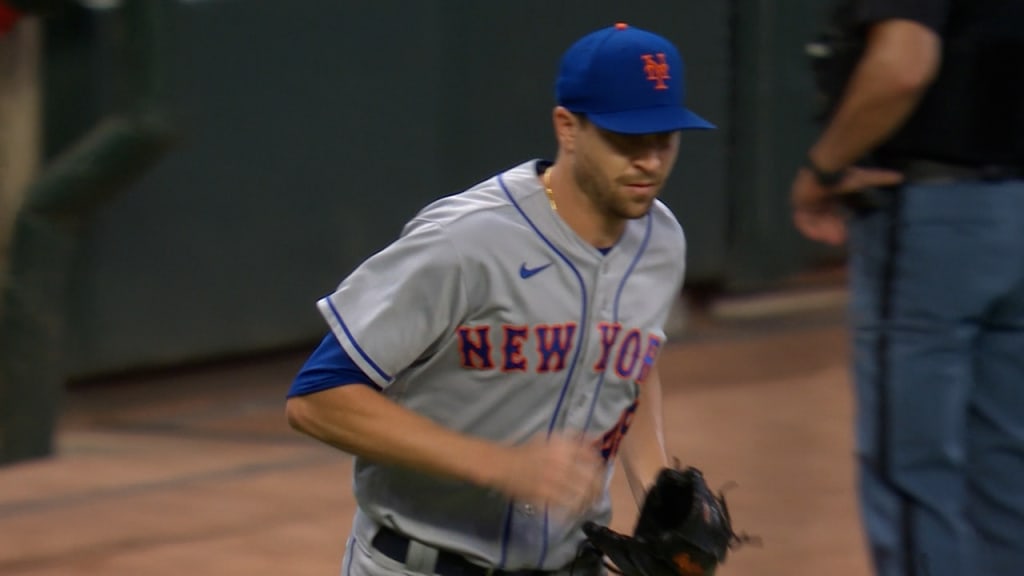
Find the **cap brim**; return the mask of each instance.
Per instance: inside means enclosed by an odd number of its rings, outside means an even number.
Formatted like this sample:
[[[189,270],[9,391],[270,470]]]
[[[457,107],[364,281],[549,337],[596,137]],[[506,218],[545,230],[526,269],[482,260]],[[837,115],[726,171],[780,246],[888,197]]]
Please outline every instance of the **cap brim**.
[[[587,118],[600,128],[613,132],[625,134],[644,134],[670,132],[681,130],[706,130],[713,129],[717,127],[686,108],[678,107],[664,108],[642,109],[611,113],[588,113]]]

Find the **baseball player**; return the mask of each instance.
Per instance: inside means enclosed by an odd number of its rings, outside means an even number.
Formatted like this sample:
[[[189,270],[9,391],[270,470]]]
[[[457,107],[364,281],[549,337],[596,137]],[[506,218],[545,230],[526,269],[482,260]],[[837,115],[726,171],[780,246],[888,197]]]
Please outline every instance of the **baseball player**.
[[[611,511],[608,489],[613,459],[621,448],[628,481],[638,502],[667,462],[661,434],[658,356],[666,338],[662,327],[683,281],[685,243],[680,224],[657,197],[676,160],[681,130],[714,127],[684,107],[684,65],[674,45],[658,35],[620,23],[582,37],[564,53],[556,86],[557,105],[552,116],[558,149],[555,161],[531,160],[421,209],[392,244],[363,262],[318,307],[331,330],[295,379],[287,399],[287,416],[292,427],[354,456],[354,492],[358,507],[342,567],[345,576],[407,573],[470,576],[531,572],[597,574],[602,565],[581,552],[584,522],[608,523]]]

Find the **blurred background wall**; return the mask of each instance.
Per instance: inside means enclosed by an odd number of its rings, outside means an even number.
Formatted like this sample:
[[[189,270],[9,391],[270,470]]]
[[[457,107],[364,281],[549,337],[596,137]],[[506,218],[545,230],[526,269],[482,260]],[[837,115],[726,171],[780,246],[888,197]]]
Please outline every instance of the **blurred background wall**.
[[[38,90],[19,115],[2,112],[4,150],[38,103],[38,137],[24,136],[13,148],[36,152],[43,175],[103,120],[140,106],[157,106],[174,127],[175,143],[135,178],[83,213],[72,233],[74,247],[55,306],[60,313],[60,374],[70,380],[303,346],[317,340],[325,329],[313,305],[365,257],[394,239],[404,222],[427,201],[462,189],[526,159],[554,155],[550,118],[559,55],[581,34],[620,21],[653,30],[678,43],[687,65],[688,105],[719,126],[717,132],[685,134],[678,167],[663,196],[688,231],[689,245],[687,291],[722,293],[769,289],[788,276],[840,257],[800,241],[788,222],[788,184],[813,133],[811,80],[802,47],[812,37],[822,9],[815,0],[353,0],[94,0],[70,3],[44,17],[26,18],[19,26],[37,26]],[[13,176],[35,169],[33,154],[23,154],[16,167],[3,164],[5,198],[25,182]],[[0,53],[0,83],[8,90],[19,82]],[[4,200],[1,222],[13,220],[12,202]]]

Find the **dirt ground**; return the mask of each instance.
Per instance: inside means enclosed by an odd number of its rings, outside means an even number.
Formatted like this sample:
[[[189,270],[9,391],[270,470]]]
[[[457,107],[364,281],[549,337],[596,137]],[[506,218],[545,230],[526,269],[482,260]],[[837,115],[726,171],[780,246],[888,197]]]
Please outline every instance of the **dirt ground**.
[[[82,384],[69,389],[56,452],[53,458],[0,468],[0,573],[8,576],[337,575],[352,513],[349,458],[290,432],[283,416],[283,394],[306,353],[296,352],[238,362]],[[841,289],[733,301],[691,319],[684,337],[667,347],[662,358],[669,450],[683,462],[703,468],[711,485],[739,484],[727,494],[736,527],[762,537],[762,546],[738,549],[719,572],[720,576],[867,576],[869,571],[855,506],[851,420],[852,412]],[[628,532],[636,515],[620,474],[616,475],[614,528]]]

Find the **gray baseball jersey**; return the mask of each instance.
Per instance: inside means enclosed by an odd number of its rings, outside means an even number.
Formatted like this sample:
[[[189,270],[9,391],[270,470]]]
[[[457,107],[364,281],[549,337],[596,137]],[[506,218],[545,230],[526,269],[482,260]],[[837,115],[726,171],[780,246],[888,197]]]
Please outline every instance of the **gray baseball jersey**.
[[[360,265],[334,292],[317,305],[351,359],[395,402],[462,433],[501,442],[523,442],[536,434],[560,430],[582,430],[601,437],[601,452],[610,460],[629,424],[644,380],[665,339],[663,326],[684,279],[685,239],[676,218],[658,201],[646,217],[630,221],[620,241],[606,254],[581,240],[551,208],[538,177],[538,161],[529,161],[458,194],[431,203],[407,224],[398,240]],[[364,519],[355,523],[353,535],[363,543],[371,542],[373,524],[384,524],[412,538],[505,569],[562,567],[573,560],[582,537],[583,520],[609,521],[610,501],[608,494],[584,517],[565,520],[482,488],[356,458],[353,490]]]

